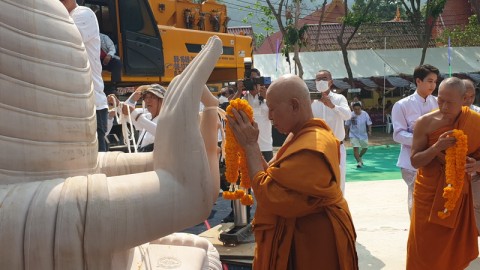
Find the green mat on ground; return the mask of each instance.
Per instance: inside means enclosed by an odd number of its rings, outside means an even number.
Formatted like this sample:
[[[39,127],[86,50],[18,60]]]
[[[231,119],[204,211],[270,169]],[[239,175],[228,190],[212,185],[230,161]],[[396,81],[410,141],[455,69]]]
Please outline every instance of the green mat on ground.
[[[392,145],[370,146],[366,154],[362,157],[364,165],[362,168],[357,168],[357,163],[353,154],[353,148],[347,148],[347,157],[346,180],[348,182],[374,180],[388,180],[401,179],[400,169],[396,165],[397,160],[400,150],[400,144],[394,144]]]

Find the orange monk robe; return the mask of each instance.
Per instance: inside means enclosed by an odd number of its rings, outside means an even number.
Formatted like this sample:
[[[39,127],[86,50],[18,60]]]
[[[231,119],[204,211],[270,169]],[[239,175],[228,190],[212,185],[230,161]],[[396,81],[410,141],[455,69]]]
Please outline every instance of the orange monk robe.
[[[347,203],[343,197],[339,183],[340,176],[339,167],[339,143],[323,120],[313,119],[306,123],[299,133],[280,149],[274,162],[265,172],[258,172],[252,182],[252,186],[257,202],[257,208],[253,222],[256,242],[256,248],[253,268],[278,270],[289,269],[329,269],[341,269],[345,270],[358,269],[358,261],[355,246],[356,235]]]
[[[437,214],[438,210],[443,212],[445,200],[442,196],[445,185],[445,166],[436,158],[427,165],[418,169],[414,192],[414,202],[407,248],[407,269],[411,270],[418,269],[453,270],[466,268],[478,255],[478,234],[475,221],[470,182],[470,175],[466,175],[462,194],[450,216],[445,219],[440,219]],[[433,145],[438,139],[441,134],[448,130],[457,129],[463,130],[468,137],[468,155],[476,159],[480,159],[480,115],[463,106],[461,114],[453,126],[445,127],[428,134],[428,146]]]

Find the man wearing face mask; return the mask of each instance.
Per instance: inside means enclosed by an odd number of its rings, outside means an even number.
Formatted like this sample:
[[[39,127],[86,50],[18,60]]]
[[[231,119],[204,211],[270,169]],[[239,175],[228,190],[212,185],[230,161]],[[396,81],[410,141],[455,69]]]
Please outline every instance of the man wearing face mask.
[[[313,100],[311,105],[314,117],[323,119],[332,130],[335,136],[340,142],[340,167],[341,179],[340,186],[343,193],[345,190],[346,168],[346,150],[343,143],[345,136],[344,120],[345,122],[351,118],[351,112],[347,100],[343,95],[332,92],[333,86],[332,74],[327,70],[321,70],[317,72],[315,81],[317,91],[322,92],[322,99]]]

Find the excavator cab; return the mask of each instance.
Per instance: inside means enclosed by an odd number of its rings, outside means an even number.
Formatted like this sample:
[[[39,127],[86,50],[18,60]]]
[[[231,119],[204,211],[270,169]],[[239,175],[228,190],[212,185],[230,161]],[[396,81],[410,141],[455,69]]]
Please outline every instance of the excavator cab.
[[[216,89],[223,83],[243,78],[244,70],[243,57],[251,57],[253,49],[251,37],[227,33],[227,24],[229,19],[226,14],[226,6],[211,0],[207,0],[200,4],[187,0],[86,0],[83,4],[91,8],[95,13],[97,17],[101,33],[108,35],[117,46],[117,53],[122,63],[121,79],[114,87],[127,88],[130,93],[133,87],[143,84],[159,83],[166,85],[188,65],[212,35],[220,36],[224,45],[223,52],[209,80],[212,85],[211,89]],[[102,73],[106,88],[111,87],[111,78],[108,70]]]

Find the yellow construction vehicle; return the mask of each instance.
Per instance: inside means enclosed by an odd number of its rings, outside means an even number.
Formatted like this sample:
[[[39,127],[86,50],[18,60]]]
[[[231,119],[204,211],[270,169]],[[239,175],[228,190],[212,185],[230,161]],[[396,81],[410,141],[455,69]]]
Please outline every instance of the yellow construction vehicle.
[[[121,80],[115,86],[134,86],[142,84],[158,83],[166,85],[177,75],[182,72],[187,65],[197,54],[211,35],[218,35],[223,42],[223,54],[220,58],[208,82],[213,84],[212,90],[219,88],[223,82],[235,81],[244,77],[244,58],[252,56],[252,41],[251,37],[226,33],[228,21],[226,6],[211,0],[207,0],[202,3],[195,3],[189,0],[87,0],[83,2],[96,13],[101,33],[108,35],[118,47],[117,52],[122,62]],[[107,87],[111,81],[109,72],[104,71],[103,77]]]

